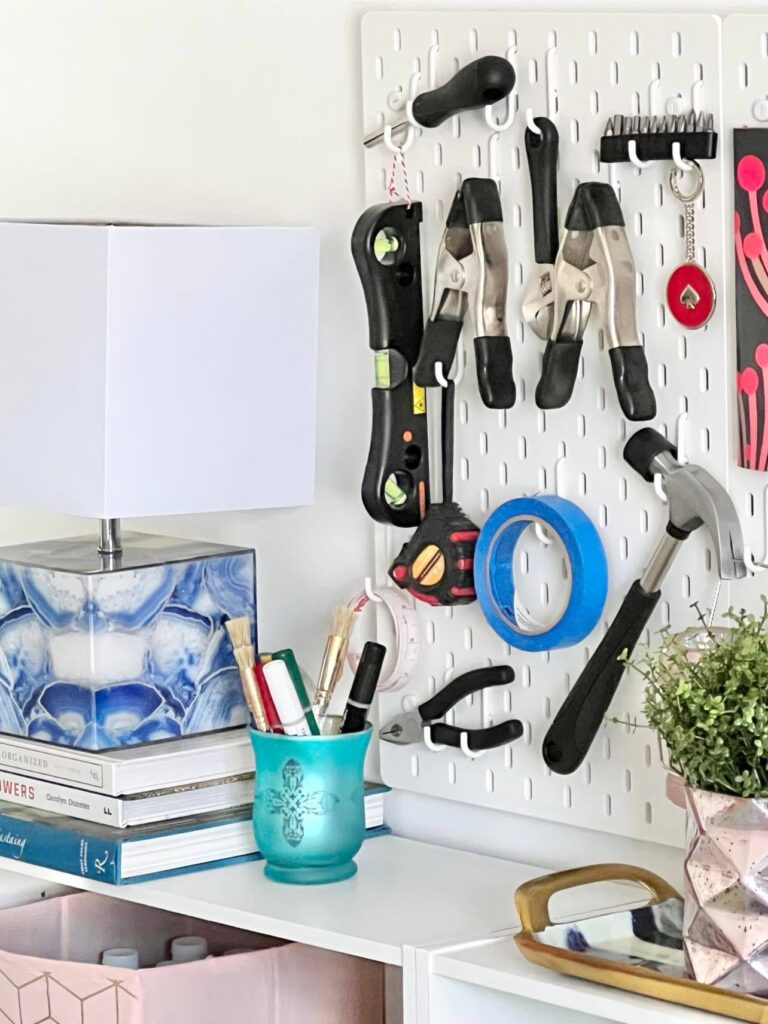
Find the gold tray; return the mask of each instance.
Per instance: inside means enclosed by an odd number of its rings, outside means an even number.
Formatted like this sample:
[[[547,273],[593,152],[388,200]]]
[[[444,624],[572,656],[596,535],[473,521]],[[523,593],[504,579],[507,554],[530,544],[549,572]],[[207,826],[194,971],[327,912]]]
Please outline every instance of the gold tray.
[[[686,974],[682,937],[682,898],[669,884],[655,874],[638,867],[619,864],[603,864],[554,873],[525,883],[516,891],[516,906],[522,928],[514,937],[523,955],[533,963],[572,976],[646,996],[758,1024],[768,1024],[768,1001],[754,996],[728,991],[698,983]],[[649,899],[644,909],[603,914],[581,921],[554,925],[549,916],[550,899],[557,893],[576,887],[606,881],[626,881],[640,884],[649,892]]]

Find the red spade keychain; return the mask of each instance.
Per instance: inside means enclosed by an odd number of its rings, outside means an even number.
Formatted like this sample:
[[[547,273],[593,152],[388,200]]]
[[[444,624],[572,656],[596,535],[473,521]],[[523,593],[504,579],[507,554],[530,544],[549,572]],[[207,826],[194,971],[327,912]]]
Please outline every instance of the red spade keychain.
[[[703,171],[697,161],[691,160],[691,172],[696,175],[697,181],[692,191],[686,194],[681,191],[680,183],[683,173],[679,167],[673,166],[670,172],[669,184],[673,194],[684,206],[684,218],[685,261],[673,271],[667,283],[666,298],[671,313],[680,324],[689,329],[699,329],[709,321],[715,309],[716,297],[714,284],[709,274],[695,259],[695,202],[701,193],[704,185]]]

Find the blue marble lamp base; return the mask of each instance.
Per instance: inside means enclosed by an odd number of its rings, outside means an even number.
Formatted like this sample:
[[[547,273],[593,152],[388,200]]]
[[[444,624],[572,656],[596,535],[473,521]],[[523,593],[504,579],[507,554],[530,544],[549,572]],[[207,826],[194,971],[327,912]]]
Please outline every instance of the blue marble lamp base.
[[[255,556],[253,550],[136,534],[125,536],[120,558],[101,558],[94,536],[0,548],[0,732],[88,750],[100,750],[175,738],[246,724],[248,716],[231,647],[224,625],[227,618],[245,616],[251,620],[255,643]]]

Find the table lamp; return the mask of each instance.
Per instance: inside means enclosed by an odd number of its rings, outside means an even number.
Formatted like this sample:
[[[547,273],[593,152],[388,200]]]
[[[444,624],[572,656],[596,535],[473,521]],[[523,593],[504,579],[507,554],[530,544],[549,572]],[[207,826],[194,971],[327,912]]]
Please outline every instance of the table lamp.
[[[228,617],[249,616],[256,630],[254,550],[130,533],[121,534],[120,521],[134,517],[295,506],[312,503],[314,490],[318,241],[311,228],[183,227],[0,223],[0,338],[4,402],[0,422],[0,503],[84,516],[100,521],[90,536],[0,548],[0,731],[96,751],[241,725],[247,718],[233,655],[223,624]]]

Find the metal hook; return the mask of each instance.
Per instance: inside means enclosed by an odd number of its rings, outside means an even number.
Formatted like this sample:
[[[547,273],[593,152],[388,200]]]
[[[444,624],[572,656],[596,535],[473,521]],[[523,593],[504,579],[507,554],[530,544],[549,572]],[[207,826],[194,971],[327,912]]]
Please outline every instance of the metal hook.
[[[540,136],[542,135],[542,130],[534,123],[532,107],[526,109],[525,119],[526,117],[526,127],[532,132]]]
[[[471,760],[475,760],[482,756],[485,752],[484,750],[477,751],[473,751],[469,748],[468,741],[468,735],[466,731],[462,731],[460,735],[460,749],[465,756]]]
[[[628,157],[632,164],[642,170],[643,169],[651,166],[654,161],[647,161],[640,159],[637,153],[637,143],[635,139],[630,139],[627,148]]]
[[[416,70],[411,76],[410,83],[410,97],[405,106],[406,117],[408,122],[408,126],[404,137],[399,144],[393,140],[393,132],[392,125],[386,124],[383,129],[382,140],[384,145],[390,152],[403,154],[409,150],[417,139],[417,133],[421,127],[413,115],[413,103],[416,97],[421,74],[420,70]]]
[[[432,743],[431,734],[431,725],[428,724],[423,726],[423,741],[428,750],[435,752],[439,752],[446,749],[445,745]]]
[[[683,158],[681,151],[681,145],[679,141],[675,141],[672,145],[672,158],[675,165],[678,168],[683,172],[688,172],[695,169],[695,164]]]
[[[364,592],[369,601],[376,603],[383,603],[383,599],[373,592],[371,576],[366,576],[364,584]]]
[[[484,109],[484,115],[487,126],[494,132],[499,133],[507,130],[512,127],[515,119],[516,111],[511,95],[507,97],[507,114],[504,120],[500,122],[493,117],[493,104],[486,105]]]

